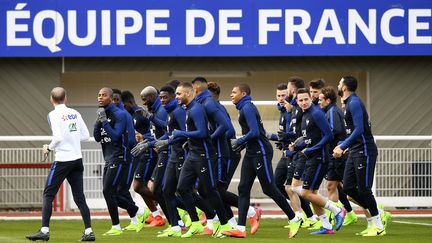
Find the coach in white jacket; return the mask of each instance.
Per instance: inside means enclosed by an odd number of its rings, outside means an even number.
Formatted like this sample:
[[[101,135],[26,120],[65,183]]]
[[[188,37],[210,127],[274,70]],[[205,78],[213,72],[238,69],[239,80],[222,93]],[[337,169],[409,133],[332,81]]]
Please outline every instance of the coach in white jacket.
[[[95,237],[91,227],[90,211],[86,203],[85,196],[83,190],[83,171],[84,169],[82,159],[81,146],[80,142],[89,139],[89,132],[79,112],[66,106],[66,92],[64,88],[60,87],[56,87],[51,92],[50,100],[55,109],[48,114],[48,122],[51,127],[53,137],[51,143],[43,145],[42,151],[46,156],[50,151],[54,151],[55,155],[55,159],[48,176],[43,195],[42,220],[42,227],[39,232],[25,237],[30,240],[39,240],[48,241],[50,236],[49,231],[49,223],[52,212],[52,203],[55,196],[64,180],[67,179],[72,189],[73,198],[81,213],[85,226],[85,230],[80,241],[94,241]]]

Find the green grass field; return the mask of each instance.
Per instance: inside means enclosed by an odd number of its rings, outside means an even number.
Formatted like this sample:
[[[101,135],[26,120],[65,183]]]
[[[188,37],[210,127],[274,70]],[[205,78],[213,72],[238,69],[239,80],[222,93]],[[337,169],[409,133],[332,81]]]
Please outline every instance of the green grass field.
[[[295,239],[288,239],[288,230],[283,227],[287,220],[275,219],[263,219],[260,230],[253,237],[249,234],[247,239],[235,239],[231,238],[215,239],[205,236],[196,236],[190,239],[164,238],[156,238],[157,231],[163,228],[145,228],[140,233],[130,232],[125,232],[120,236],[102,236],[103,233],[108,230],[110,226],[108,220],[93,220],[93,229],[96,234],[96,241],[99,242],[195,242],[203,243],[210,242],[242,242],[253,243],[272,242],[272,243],[292,241],[305,243],[312,242],[339,242],[343,243],[352,242],[384,242],[400,243],[415,242],[419,243],[426,242],[432,242],[432,218],[395,218],[388,228],[386,237],[367,237],[355,236],[355,233],[365,229],[365,219],[360,219],[356,224],[342,228],[341,230],[334,235],[322,235],[316,236],[310,235],[308,230],[302,228]],[[40,221],[33,220],[29,221],[0,221],[0,242],[4,243],[25,242],[30,242],[23,237],[28,234],[36,232],[40,226]],[[83,229],[83,223],[79,220],[53,220],[50,227],[51,235],[50,242],[75,242],[80,239]],[[129,222],[123,219],[122,226],[126,226]],[[424,223],[429,225],[420,225],[414,223]],[[404,224],[406,223],[413,223],[415,224]]]

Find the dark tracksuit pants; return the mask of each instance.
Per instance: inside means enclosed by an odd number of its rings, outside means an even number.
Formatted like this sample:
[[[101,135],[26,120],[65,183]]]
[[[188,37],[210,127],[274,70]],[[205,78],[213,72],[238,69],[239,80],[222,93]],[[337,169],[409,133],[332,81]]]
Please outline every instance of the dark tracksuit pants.
[[[372,216],[378,215],[377,205],[371,189],[373,182],[373,178],[377,156],[376,154],[366,156],[357,154],[355,155],[350,154],[346,162],[344,174],[343,185],[343,189],[346,194],[351,197],[364,208],[369,210]]]
[[[281,208],[290,219],[294,218],[295,215],[288,203],[286,199],[277,188],[273,176],[272,164],[271,163],[274,154],[271,152],[265,155],[253,156],[246,155],[243,160],[241,170],[241,176],[240,183],[238,187],[239,195],[239,218],[238,225],[246,226],[247,213],[250,202],[250,194],[255,178],[258,177],[262,189],[264,193],[275,201],[277,205]]]
[[[136,216],[136,214],[138,210],[138,208],[135,203],[131,196],[130,191],[129,191],[133,180],[134,174],[134,172],[136,168],[137,162],[135,158],[132,158],[130,162],[124,165],[127,169],[122,170],[122,174],[120,176],[120,181],[118,187],[118,206],[123,209],[127,210],[128,214],[131,218]]]
[[[165,170],[163,190],[163,194],[168,214],[171,221],[171,226],[178,226],[178,222],[180,219],[177,209],[178,204],[182,204],[181,207],[184,207],[183,203],[179,200],[175,194],[181,169],[183,165],[184,161],[174,161],[170,159],[167,165]]]
[[[84,222],[85,228],[90,228],[91,226],[90,212],[88,206],[87,206],[83,189],[83,171],[84,169],[82,159],[78,159],[73,161],[61,162],[55,161],[51,168],[50,172],[48,176],[43,195],[42,222],[42,227],[49,227],[49,223],[52,213],[52,203],[55,196],[64,180],[66,178],[71,187],[74,201],[79,209]]]
[[[121,175],[125,173],[124,171],[127,171],[127,165],[122,161],[116,161],[112,162],[106,162],[104,169],[103,176],[103,193],[112,222],[112,225],[119,225],[118,200],[118,187],[121,180]]]
[[[210,203],[217,213],[217,214],[222,225],[227,223],[227,219],[224,206],[217,189],[216,188],[216,178],[214,178],[214,171],[215,167],[210,158],[206,158],[206,156],[201,157],[195,156],[191,159],[190,153],[183,165],[180,175],[177,189],[183,200],[186,208],[193,222],[199,220],[195,209],[194,192],[191,190],[194,186],[198,177],[201,190],[200,191],[201,196]]]
[[[165,215],[165,216],[170,224],[172,223],[167,209],[167,205],[163,194],[164,181],[164,177],[166,168],[168,161],[169,155],[168,150],[163,150],[165,151],[160,151],[158,154],[158,158],[156,166],[153,172],[153,174],[152,179],[154,183],[154,188],[153,193],[162,210]]]

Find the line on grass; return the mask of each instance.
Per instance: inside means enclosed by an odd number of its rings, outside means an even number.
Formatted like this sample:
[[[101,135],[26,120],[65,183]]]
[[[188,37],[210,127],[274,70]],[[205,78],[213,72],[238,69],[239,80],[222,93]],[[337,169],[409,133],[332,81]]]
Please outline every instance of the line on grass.
[[[23,240],[15,239],[17,238],[8,237],[0,236],[0,242],[22,242],[29,241],[24,239]],[[3,241],[4,240],[6,241]]]
[[[407,221],[391,221],[391,222],[403,224],[419,225],[426,226],[432,226],[432,224],[428,223],[411,222]]]

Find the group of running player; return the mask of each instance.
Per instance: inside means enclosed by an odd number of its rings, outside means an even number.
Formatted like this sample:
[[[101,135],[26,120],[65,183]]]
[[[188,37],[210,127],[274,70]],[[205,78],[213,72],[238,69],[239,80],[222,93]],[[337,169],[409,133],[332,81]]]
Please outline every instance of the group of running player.
[[[311,234],[333,234],[342,227],[357,222],[357,217],[347,199],[363,208],[368,224],[367,229],[357,234],[365,236],[384,236],[391,214],[378,207],[371,190],[377,152],[367,112],[362,102],[356,94],[357,80],[350,75],[341,79],[337,90],[325,86],[324,80],[319,79],[310,81],[308,90],[300,77],[291,77],[287,83],[279,84],[276,88],[277,107],[280,111],[279,130],[275,133],[266,132],[260,115],[252,100],[250,87],[246,84],[237,84],[231,91],[231,99],[239,113],[238,121],[241,128],[241,136],[237,137],[228,112],[219,102],[220,86],[199,76],[191,82],[171,81],[159,89],[151,86],[145,87],[140,94],[143,106],[138,106],[131,91],[121,91],[103,87],[98,94],[99,107],[94,128],[94,139],[101,144],[106,163],[103,172],[103,193],[112,222],[112,228],[103,235],[121,235],[124,230],[141,231],[146,223],[150,226],[164,226],[166,222],[157,208],[159,204],[169,226],[158,233],[157,237],[179,237],[186,238],[199,234],[210,235],[217,238],[228,237],[246,238],[246,220],[250,221],[250,234],[255,234],[259,228],[262,209],[250,206],[250,193],[254,181],[257,176],[263,192],[277,204],[288,217],[289,238],[295,237],[300,227],[312,229]],[[238,195],[227,190],[243,153]],[[136,205],[128,191],[133,183],[133,190],[141,195],[148,208],[144,209]],[[125,209],[131,218],[130,224],[122,229],[120,225],[118,207]],[[270,141],[274,141],[277,149],[281,150],[282,156],[274,171],[272,167],[273,147]],[[328,200],[320,195],[318,191],[324,178],[328,181]],[[343,112],[337,105],[337,94],[341,97]],[[232,207],[238,208],[238,221],[234,216]]]

